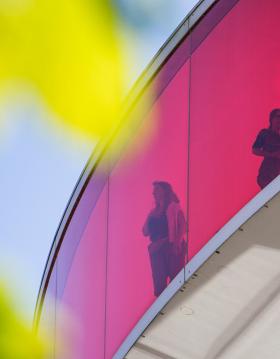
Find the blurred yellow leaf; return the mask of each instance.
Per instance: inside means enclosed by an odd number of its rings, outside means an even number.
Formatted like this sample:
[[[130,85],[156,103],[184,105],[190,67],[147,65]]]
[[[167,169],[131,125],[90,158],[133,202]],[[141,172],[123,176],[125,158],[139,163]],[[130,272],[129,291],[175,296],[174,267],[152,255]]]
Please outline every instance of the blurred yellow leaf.
[[[124,79],[125,75],[121,53],[116,33],[116,16],[109,0],[0,0],[0,95],[4,96],[9,92],[15,93],[23,88],[31,91],[42,98],[49,111],[59,124],[64,123],[79,134],[83,134],[91,138],[99,138],[108,132],[119,120],[119,114],[120,106],[123,95]]]
[[[0,286],[0,359],[40,359],[47,358],[47,345],[34,334],[28,327],[17,315],[11,304],[11,299],[7,295],[6,291]]]

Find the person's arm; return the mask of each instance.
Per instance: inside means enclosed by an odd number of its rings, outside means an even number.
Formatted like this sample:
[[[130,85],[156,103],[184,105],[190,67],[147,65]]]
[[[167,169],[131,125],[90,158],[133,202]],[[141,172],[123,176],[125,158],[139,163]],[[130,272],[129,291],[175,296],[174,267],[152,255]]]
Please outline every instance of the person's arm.
[[[279,158],[280,156],[280,151],[270,152],[266,152],[268,151],[263,150],[263,148],[252,147],[254,148],[252,148],[252,153],[257,156],[266,157]]]
[[[269,152],[264,150],[264,144],[267,131],[267,130],[263,129],[265,130],[261,130],[256,139],[252,147],[252,153],[257,156],[265,157],[280,158],[280,151]]]
[[[266,135],[266,131],[265,130],[261,130],[257,136],[257,137],[252,147],[252,153],[257,156],[265,156],[266,154],[264,150],[263,151],[264,140]]]
[[[187,231],[187,225],[185,217],[183,212],[181,208],[178,214],[178,222],[179,234],[182,239],[185,235]]]
[[[270,152],[265,151],[261,148],[254,148],[254,146],[252,151],[254,155],[258,156],[265,157],[280,158],[280,151]]]
[[[167,210],[168,228],[169,237],[169,241],[172,245],[172,249],[174,253],[178,255],[181,251],[182,240],[183,240],[187,230],[187,225],[184,214],[179,204],[175,203],[171,203],[168,208]]]
[[[174,244],[176,242],[177,238],[177,210],[178,212],[177,205],[173,202],[169,204],[166,214],[167,214],[168,230],[168,238],[169,242]]]
[[[149,215],[146,220],[142,229],[142,232],[145,237],[148,236],[149,236],[150,233],[149,232],[148,222],[150,217]]]
[[[150,235],[149,226],[149,221],[151,217],[151,215],[152,217],[155,211],[155,209],[153,209],[149,214],[147,217],[142,229],[142,232],[144,236],[148,236]]]

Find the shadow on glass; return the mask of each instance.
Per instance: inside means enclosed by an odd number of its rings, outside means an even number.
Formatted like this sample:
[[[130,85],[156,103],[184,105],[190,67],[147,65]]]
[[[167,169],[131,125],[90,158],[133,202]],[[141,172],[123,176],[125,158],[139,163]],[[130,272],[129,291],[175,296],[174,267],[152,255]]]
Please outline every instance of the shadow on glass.
[[[157,298],[167,286],[169,282],[175,277],[184,266],[187,253],[186,230],[186,220],[178,198],[174,192],[171,185],[167,182],[161,181],[155,181],[153,184],[154,207],[148,215],[143,227],[143,236],[149,236],[151,242],[148,246],[148,250],[150,259],[154,290],[154,294]]]
[[[271,111],[269,118],[269,127],[261,130],[258,134],[252,148],[252,151],[254,155],[263,157],[263,160],[259,169],[258,177],[257,178],[257,182],[261,189],[262,189],[266,186],[274,179],[280,174],[280,109],[275,109]]]

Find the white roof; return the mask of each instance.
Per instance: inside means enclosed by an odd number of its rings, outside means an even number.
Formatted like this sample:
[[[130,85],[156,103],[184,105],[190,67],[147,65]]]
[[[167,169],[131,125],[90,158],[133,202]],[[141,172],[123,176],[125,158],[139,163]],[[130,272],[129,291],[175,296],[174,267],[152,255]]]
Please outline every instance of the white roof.
[[[220,248],[219,253],[215,253],[184,286],[167,305],[151,324],[125,358],[130,359],[162,358],[191,359],[233,359],[266,358],[271,359],[280,357],[280,194],[268,202],[268,207],[264,207],[258,212]]]

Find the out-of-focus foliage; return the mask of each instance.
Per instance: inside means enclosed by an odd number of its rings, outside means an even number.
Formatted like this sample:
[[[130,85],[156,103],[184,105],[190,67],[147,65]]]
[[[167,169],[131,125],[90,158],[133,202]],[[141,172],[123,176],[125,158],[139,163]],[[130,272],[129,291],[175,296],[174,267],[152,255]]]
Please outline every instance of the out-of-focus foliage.
[[[0,0],[0,99],[12,95],[29,91],[42,101],[58,125],[64,123],[79,134],[83,134],[90,138],[98,138],[107,133],[119,120],[120,107],[124,92],[125,74],[121,52],[121,47],[117,37],[116,19],[117,15],[114,8],[109,0]]]
[[[47,346],[43,341],[36,336],[34,332],[29,329],[16,313],[11,303],[11,301],[3,287],[0,287],[0,359],[44,359],[48,357]]]

